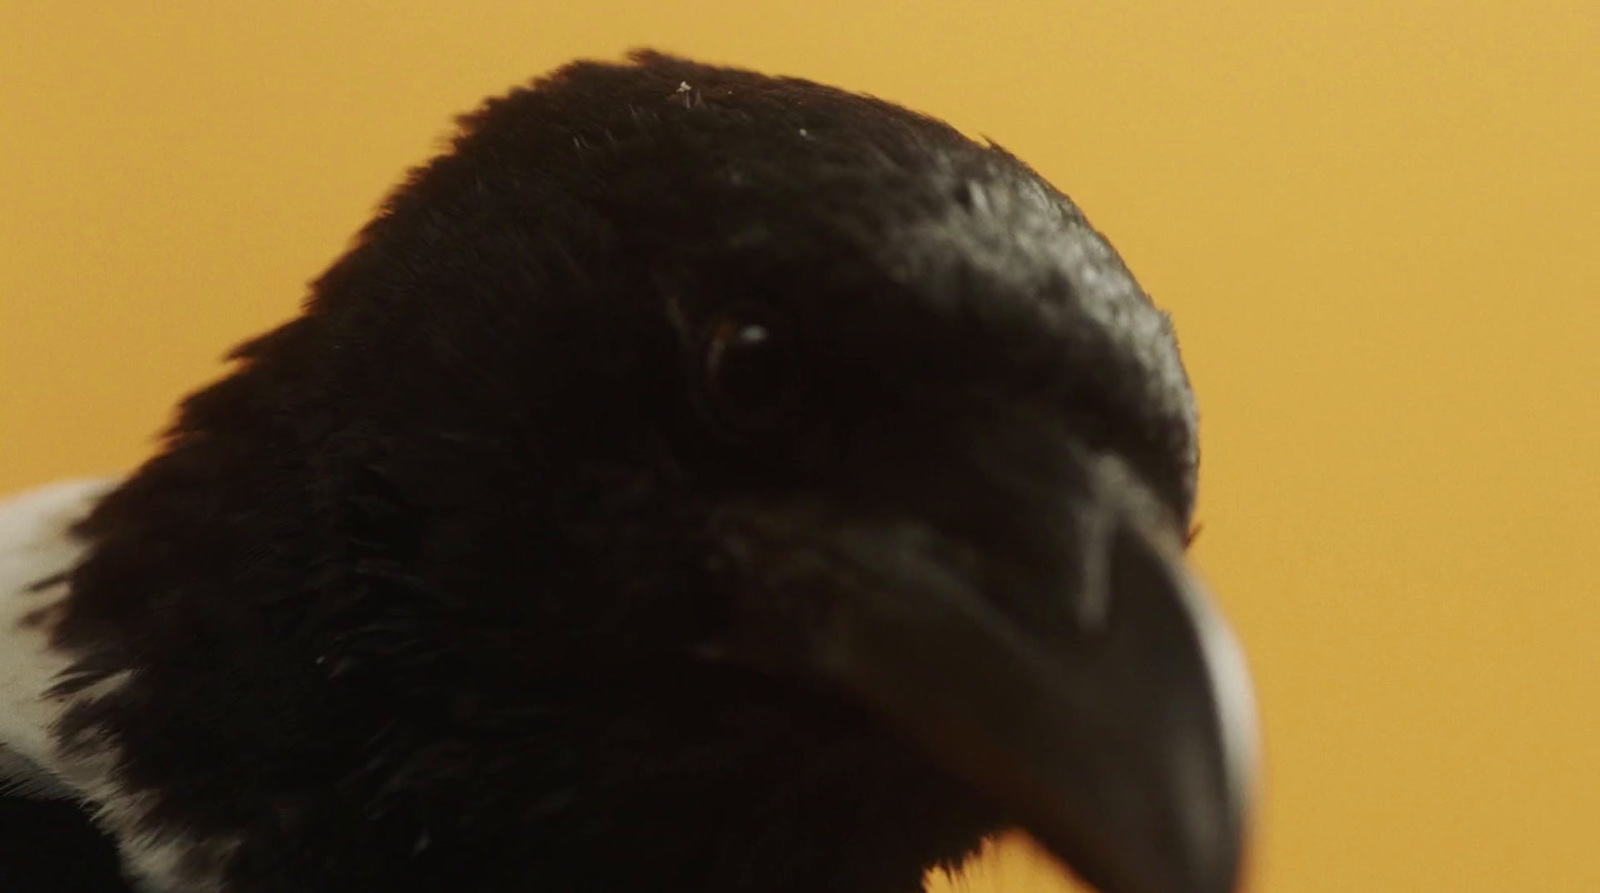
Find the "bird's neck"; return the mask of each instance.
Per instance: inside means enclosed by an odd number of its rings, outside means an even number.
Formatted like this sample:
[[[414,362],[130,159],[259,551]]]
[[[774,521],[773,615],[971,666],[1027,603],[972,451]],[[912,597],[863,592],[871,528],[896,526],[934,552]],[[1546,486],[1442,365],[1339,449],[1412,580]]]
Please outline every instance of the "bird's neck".
[[[498,760],[495,777],[471,779],[472,792],[420,783],[407,794],[408,800],[469,802],[478,814],[446,831],[409,828],[404,833],[428,833],[418,864],[501,866],[483,878],[483,888],[630,893],[917,893],[929,868],[956,865],[999,825],[994,815],[886,732],[861,725],[855,716],[791,699],[791,692],[765,692],[757,683],[720,689],[699,678],[643,691],[586,690],[570,694],[571,711],[552,700],[544,730],[519,742],[516,756]],[[395,815],[420,814],[425,808],[412,804]]]
[[[818,748],[775,748],[767,760],[750,760],[747,754],[731,754],[721,767],[715,749],[693,745],[648,756],[600,747],[586,769],[578,773],[589,789],[572,791],[531,836],[549,844],[535,867],[542,889],[607,890],[622,893],[918,893],[929,868],[959,864],[996,825],[987,811],[956,791],[933,769],[878,741],[859,739]]]

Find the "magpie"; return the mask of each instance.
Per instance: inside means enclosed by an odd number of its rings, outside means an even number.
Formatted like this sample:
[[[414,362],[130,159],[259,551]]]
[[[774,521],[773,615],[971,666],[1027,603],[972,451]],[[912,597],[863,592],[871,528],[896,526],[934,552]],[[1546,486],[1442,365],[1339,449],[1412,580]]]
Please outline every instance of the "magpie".
[[[884,101],[816,84],[641,51],[621,63],[573,62],[466,115],[448,151],[413,173],[318,280],[298,317],[234,350],[229,374],[184,400],[156,455],[126,477],[50,484],[0,502],[0,770],[8,889],[206,893],[501,891],[910,893],[1003,829],[1022,828],[1104,893],[1228,893],[1239,884],[1254,785],[1254,710],[1240,649],[1184,563],[1198,464],[1196,406],[1170,323],[1072,202],[1003,148]]]

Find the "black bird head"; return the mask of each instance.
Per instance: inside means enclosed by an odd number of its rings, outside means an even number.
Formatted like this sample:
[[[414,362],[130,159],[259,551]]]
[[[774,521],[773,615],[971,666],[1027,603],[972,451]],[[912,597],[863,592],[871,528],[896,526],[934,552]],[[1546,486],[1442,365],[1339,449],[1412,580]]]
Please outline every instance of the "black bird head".
[[[629,65],[574,64],[467,117],[451,151],[417,172],[320,281],[302,317],[239,349],[237,371],[186,401],[165,450],[104,501],[80,530],[92,543],[59,638],[85,654],[76,685],[132,669],[125,685],[69,717],[67,741],[117,740],[124,786],[149,793],[148,830],[206,842],[183,872],[221,872],[238,890],[918,890],[925,869],[961,858],[987,833],[1019,823],[1106,893],[1227,893],[1234,887],[1246,819],[1252,714],[1236,649],[1181,562],[1196,487],[1196,412],[1169,324],[1078,210],[1020,161],[926,116],[814,84],[638,53]]]

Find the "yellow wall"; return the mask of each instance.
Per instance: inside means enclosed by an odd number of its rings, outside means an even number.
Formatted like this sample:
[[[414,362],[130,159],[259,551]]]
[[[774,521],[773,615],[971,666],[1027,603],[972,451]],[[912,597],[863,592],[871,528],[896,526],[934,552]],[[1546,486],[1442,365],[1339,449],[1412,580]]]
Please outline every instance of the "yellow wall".
[[[1205,453],[1199,558],[1251,650],[1266,720],[1268,792],[1254,889],[1274,893],[1600,891],[1600,348],[1600,3],[1595,0],[1240,0],[1234,3],[953,0],[657,0],[211,3],[0,0],[0,492],[70,474],[125,468],[142,457],[173,399],[211,375],[223,347],[285,316],[399,173],[435,148],[453,112],[577,54],[614,57],[638,43],[840,83],[925,109],[1005,143],[1077,198],[1178,322],[1203,405]],[[1044,891],[1061,883],[1018,846],[973,869],[968,890]]]

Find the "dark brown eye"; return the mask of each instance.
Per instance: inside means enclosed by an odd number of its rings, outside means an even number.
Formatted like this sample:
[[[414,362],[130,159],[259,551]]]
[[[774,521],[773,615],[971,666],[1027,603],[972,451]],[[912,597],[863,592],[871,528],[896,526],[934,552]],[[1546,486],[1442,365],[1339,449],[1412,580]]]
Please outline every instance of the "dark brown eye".
[[[704,356],[705,391],[718,422],[727,427],[745,431],[772,428],[782,422],[789,408],[788,400],[793,382],[793,359],[786,335],[771,319],[759,314],[747,312],[722,316],[711,328]]]

